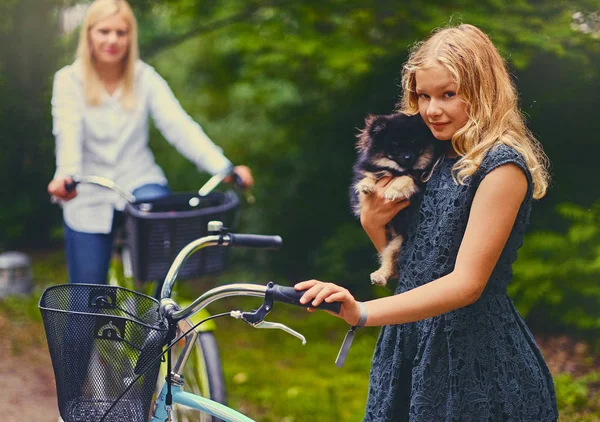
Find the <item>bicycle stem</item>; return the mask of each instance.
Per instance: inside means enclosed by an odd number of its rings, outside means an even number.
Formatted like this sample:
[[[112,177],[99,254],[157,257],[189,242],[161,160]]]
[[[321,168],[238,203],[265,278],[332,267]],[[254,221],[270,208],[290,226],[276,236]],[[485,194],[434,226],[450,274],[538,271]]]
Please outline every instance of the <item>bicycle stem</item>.
[[[206,247],[213,246],[221,244],[228,245],[230,240],[229,236],[217,235],[210,235],[195,240],[189,243],[180,251],[171,265],[163,284],[161,291],[161,299],[170,298],[172,293],[172,289],[180,269],[188,258],[193,254],[199,250]]]
[[[264,297],[268,286],[248,284],[235,284],[217,287],[210,290],[199,297],[185,309],[180,310],[170,296],[179,271],[187,259],[194,253],[203,248],[214,246],[229,246],[230,236],[221,234],[202,237],[192,242],[182,249],[175,259],[169,270],[162,287],[160,310],[161,314],[167,314],[172,321],[176,321],[181,331],[186,333],[192,326],[188,317],[204,308],[212,302],[225,297],[242,295],[249,296]],[[196,330],[192,330],[185,336],[186,342],[169,376],[172,383],[180,384],[180,376],[195,345],[198,334]]]

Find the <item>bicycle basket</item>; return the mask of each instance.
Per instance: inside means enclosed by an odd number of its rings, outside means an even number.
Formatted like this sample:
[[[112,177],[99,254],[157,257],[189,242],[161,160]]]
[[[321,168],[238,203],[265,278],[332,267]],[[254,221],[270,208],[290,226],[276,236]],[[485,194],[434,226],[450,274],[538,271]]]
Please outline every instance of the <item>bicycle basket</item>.
[[[38,305],[42,315],[56,382],[59,411],[65,422],[98,422],[128,386],[142,373],[141,377],[117,403],[105,418],[105,422],[147,422],[152,396],[156,386],[160,362],[156,357],[161,353],[167,337],[167,323],[160,318],[158,311],[159,305],[155,299],[123,288],[104,285],[66,284],[49,287],[43,292]]]
[[[171,264],[183,247],[192,241],[207,234],[207,225],[209,221],[216,220],[222,221],[226,227],[233,228],[239,207],[239,199],[233,191],[224,192],[212,192],[205,197],[198,198],[197,193],[176,193],[148,203],[126,204],[126,231],[131,253],[133,274],[136,279],[141,281],[162,280],[166,276]],[[222,271],[226,267],[227,248],[207,248],[197,252],[188,259],[178,274],[178,278],[191,278]]]

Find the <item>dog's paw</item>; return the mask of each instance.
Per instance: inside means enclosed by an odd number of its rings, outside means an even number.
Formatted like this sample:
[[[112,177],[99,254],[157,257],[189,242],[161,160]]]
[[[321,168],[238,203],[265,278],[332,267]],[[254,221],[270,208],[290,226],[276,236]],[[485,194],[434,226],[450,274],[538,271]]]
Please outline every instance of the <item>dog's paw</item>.
[[[405,198],[409,198],[413,195],[418,192],[418,188],[416,184],[414,182],[412,183],[408,183],[399,189],[400,194]]]
[[[373,285],[382,286],[386,286],[389,276],[379,269],[378,271],[373,272],[370,276],[371,282]]]
[[[418,187],[412,178],[408,176],[402,176],[393,180],[386,189],[385,194],[386,199],[394,201],[395,200],[409,198],[418,191]]]
[[[395,186],[390,186],[389,189],[388,187],[384,193],[385,200],[386,199],[390,201],[394,201],[407,198],[407,197],[401,190],[397,190]]]
[[[375,191],[375,180],[370,178],[365,178],[360,181],[360,182],[356,184],[355,189],[356,193],[358,194],[360,193],[369,194]]]

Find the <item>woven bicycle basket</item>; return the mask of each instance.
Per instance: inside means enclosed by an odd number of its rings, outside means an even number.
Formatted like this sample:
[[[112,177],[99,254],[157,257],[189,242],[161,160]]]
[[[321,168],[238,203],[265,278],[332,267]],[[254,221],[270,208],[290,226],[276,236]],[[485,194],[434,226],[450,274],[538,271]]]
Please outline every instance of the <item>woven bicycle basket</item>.
[[[235,225],[240,204],[239,199],[233,191],[213,192],[204,197],[199,197],[197,193],[176,193],[144,203],[127,204],[125,215],[127,237],[131,252],[133,274],[135,279],[142,281],[162,280],[166,276],[171,264],[179,253],[189,242],[207,235],[207,226],[209,221],[216,220],[223,222],[226,227],[232,229]],[[228,248],[206,248],[191,256],[177,274],[179,279],[194,278],[203,275],[216,273],[225,270]]]
[[[55,376],[60,416],[67,422],[99,422],[107,411],[131,384],[131,387],[106,415],[104,422],[147,422],[149,414],[152,396],[155,389],[161,359],[156,359],[166,342],[167,330],[166,322],[161,319],[158,312],[159,304],[155,299],[133,291],[115,286],[80,284],[67,284],[49,287],[43,293],[39,302]],[[136,381],[139,374],[144,374]]]

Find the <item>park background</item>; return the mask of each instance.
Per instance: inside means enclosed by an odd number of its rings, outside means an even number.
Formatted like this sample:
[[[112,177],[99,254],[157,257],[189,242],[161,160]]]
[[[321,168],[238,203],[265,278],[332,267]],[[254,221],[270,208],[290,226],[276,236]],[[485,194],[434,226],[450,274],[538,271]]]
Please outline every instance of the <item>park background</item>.
[[[529,232],[514,267],[515,277],[508,291],[536,336],[553,371],[562,417],[566,421],[600,421],[600,185],[597,173],[600,150],[600,6],[596,0],[441,0],[437,1],[325,0],[130,0],[138,19],[141,57],[161,73],[187,111],[234,162],[248,164],[255,174],[254,204],[243,203],[239,231],[282,235],[285,247],[279,252],[234,251],[230,271],[187,283],[191,290],[234,281],[292,283],[311,277],[343,283],[361,299],[390,294],[391,290],[370,287],[367,276],[377,264],[374,248],[349,210],[347,194],[355,152],[355,136],[368,114],[391,113],[398,99],[400,70],[410,47],[437,27],[465,22],[485,29],[507,61],[520,95],[520,105],[532,131],[540,139],[551,161],[552,184],[546,197],[534,204]],[[19,420],[55,420],[52,374],[36,302],[44,286],[66,282],[60,210],[50,202],[45,189],[54,172],[54,141],[51,130],[50,102],[53,72],[74,60],[80,20],[87,2],[60,0],[1,0],[0,5],[0,251],[19,250],[32,256],[35,289],[31,295],[0,299],[1,348],[0,377],[34,385],[38,390],[9,393],[0,404],[10,414],[28,393],[48,398],[29,405],[44,415]],[[360,421],[366,397],[368,367],[378,329],[364,329],[359,335],[343,371],[332,365],[346,328],[343,323],[322,313],[307,315],[301,311],[280,309],[279,318],[308,337],[306,347],[284,334],[258,332],[238,322],[219,322],[218,332],[231,404],[264,421]],[[195,190],[208,178],[177,153],[153,128],[150,143],[174,190]]]

